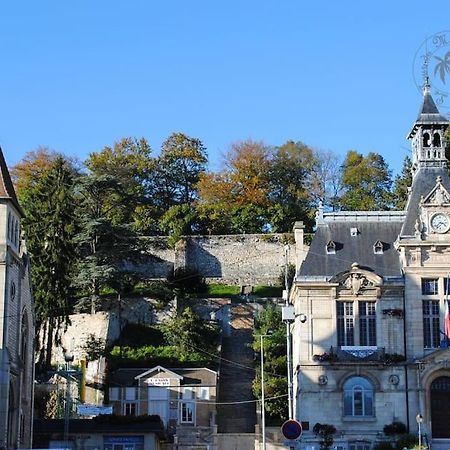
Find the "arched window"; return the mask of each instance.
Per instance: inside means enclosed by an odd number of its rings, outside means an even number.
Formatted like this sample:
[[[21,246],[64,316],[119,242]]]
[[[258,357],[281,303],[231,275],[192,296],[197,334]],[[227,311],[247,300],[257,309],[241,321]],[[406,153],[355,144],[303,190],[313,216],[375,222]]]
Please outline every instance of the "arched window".
[[[423,134],[423,146],[425,147],[429,147],[430,145],[430,134],[426,132],[426,133]]]
[[[358,376],[354,376],[346,380],[343,387],[344,389],[344,416],[363,417],[370,417],[374,416],[374,410],[373,406],[374,402],[374,391],[372,383],[366,378]]]
[[[439,133],[435,132],[433,136],[433,147],[441,147],[441,141]]]

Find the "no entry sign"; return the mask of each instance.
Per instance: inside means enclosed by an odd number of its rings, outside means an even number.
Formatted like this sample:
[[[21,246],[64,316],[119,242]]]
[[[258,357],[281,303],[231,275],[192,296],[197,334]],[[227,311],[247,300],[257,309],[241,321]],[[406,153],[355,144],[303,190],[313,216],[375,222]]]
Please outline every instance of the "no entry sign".
[[[301,424],[297,420],[291,419],[284,422],[281,428],[281,431],[283,435],[286,439],[292,440],[296,440],[297,439],[301,436],[302,432],[302,428]]]

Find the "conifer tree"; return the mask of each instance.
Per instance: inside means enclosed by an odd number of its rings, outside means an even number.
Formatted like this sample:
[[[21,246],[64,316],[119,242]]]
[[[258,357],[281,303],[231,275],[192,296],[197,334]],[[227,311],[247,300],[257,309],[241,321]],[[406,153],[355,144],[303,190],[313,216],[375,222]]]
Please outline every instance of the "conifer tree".
[[[26,193],[23,205],[26,214],[23,224],[27,242],[27,248],[31,256],[31,269],[35,304],[38,348],[38,366],[43,369],[49,369],[51,362],[53,345],[59,345],[60,333],[61,329],[69,323],[68,299],[70,295],[71,273],[74,261],[74,238],[76,227],[74,191],[74,171],[63,157],[58,156],[51,165],[49,170],[41,173],[39,178],[32,183]]]

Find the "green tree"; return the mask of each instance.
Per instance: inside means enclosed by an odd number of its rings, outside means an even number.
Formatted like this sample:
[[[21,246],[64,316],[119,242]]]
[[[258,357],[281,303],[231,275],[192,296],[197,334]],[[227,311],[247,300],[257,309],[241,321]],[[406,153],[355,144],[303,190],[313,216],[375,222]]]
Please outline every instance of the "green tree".
[[[109,176],[100,176],[90,175],[81,178],[78,186],[80,198],[79,217],[80,229],[75,238],[79,258],[76,269],[75,285],[86,295],[81,299],[79,306],[84,308],[87,302],[91,305],[91,312],[95,312],[99,302],[99,295],[102,287],[109,286],[117,292],[119,300],[129,284],[134,282],[136,274],[136,265],[143,259],[143,243],[130,225],[124,224],[116,224],[108,214],[113,205],[109,203],[111,193],[120,191],[120,185],[117,180]]]
[[[217,325],[203,320],[188,306],[182,313],[170,321],[164,324],[163,331],[166,340],[169,345],[176,346],[179,350],[180,358],[187,358],[192,351],[205,350],[211,353],[216,353],[217,349],[219,333]]]
[[[354,150],[350,150],[347,154],[342,169],[342,183],[344,192],[340,201],[342,209],[347,210],[386,210],[391,206],[392,202],[391,188],[392,184],[391,173],[386,162],[381,155],[371,152],[366,157]]]
[[[96,177],[109,177],[117,182],[117,189],[109,189],[103,196],[102,200],[105,211],[105,217],[109,219],[115,224],[134,224],[135,228],[145,231],[154,223],[145,216],[149,209],[154,214],[148,200],[146,193],[154,172],[155,160],[151,155],[151,147],[144,138],[138,139],[128,137],[114,143],[112,147],[106,146],[99,152],[91,153],[85,163],[91,174]]]
[[[31,176],[28,181],[28,187],[23,187],[23,205],[26,216],[23,222],[24,229],[27,239],[27,247],[32,259],[32,275],[36,317],[38,349],[38,365],[43,369],[49,369],[51,364],[52,348],[60,343],[60,329],[69,323],[68,301],[70,296],[71,273],[75,257],[74,237],[76,230],[75,203],[73,190],[74,186],[74,172],[69,163],[59,155],[51,164],[48,169],[39,170],[37,179]]]
[[[270,209],[268,220],[271,226],[271,230],[275,232],[286,232],[291,231],[292,227],[296,220],[302,220],[306,223],[311,225],[311,207],[312,199],[310,187],[311,183],[311,175],[316,164],[316,159],[312,150],[307,146],[300,142],[288,141],[283,145],[275,149],[271,158],[268,171],[269,191],[268,197],[272,205]]]
[[[260,335],[270,335],[264,339],[264,351],[265,395],[268,397],[278,397],[266,403],[266,410],[269,421],[279,424],[288,418],[287,400],[284,396],[287,392],[287,345],[286,340],[285,327],[281,319],[281,310],[274,305],[270,305],[259,314],[255,324],[253,348],[256,352],[261,352],[260,339]],[[253,385],[253,392],[256,397],[261,397],[261,385],[260,370],[257,370]]]
[[[412,184],[412,161],[407,155],[404,160],[401,174],[396,176],[394,182],[394,188],[393,195],[394,205],[395,209],[399,210],[403,210],[405,208],[408,197],[408,189]]]
[[[271,205],[269,197],[270,188],[269,183],[270,148],[261,142],[249,140],[232,144],[225,158],[224,163],[225,169],[219,173],[210,173],[201,175],[198,185],[200,199],[196,208],[205,228],[210,231],[217,233],[255,233],[264,231],[268,223],[268,210]]]

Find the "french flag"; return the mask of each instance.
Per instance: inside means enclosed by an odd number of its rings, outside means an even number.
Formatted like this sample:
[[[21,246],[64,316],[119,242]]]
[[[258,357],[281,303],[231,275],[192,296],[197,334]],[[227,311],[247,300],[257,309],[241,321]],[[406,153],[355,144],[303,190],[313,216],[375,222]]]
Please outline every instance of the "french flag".
[[[444,326],[444,331],[447,341],[447,343],[450,339],[450,313],[449,308],[448,295],[450,287],[449,280],[449,275],[447,275],[446,291],[445,304]]]

